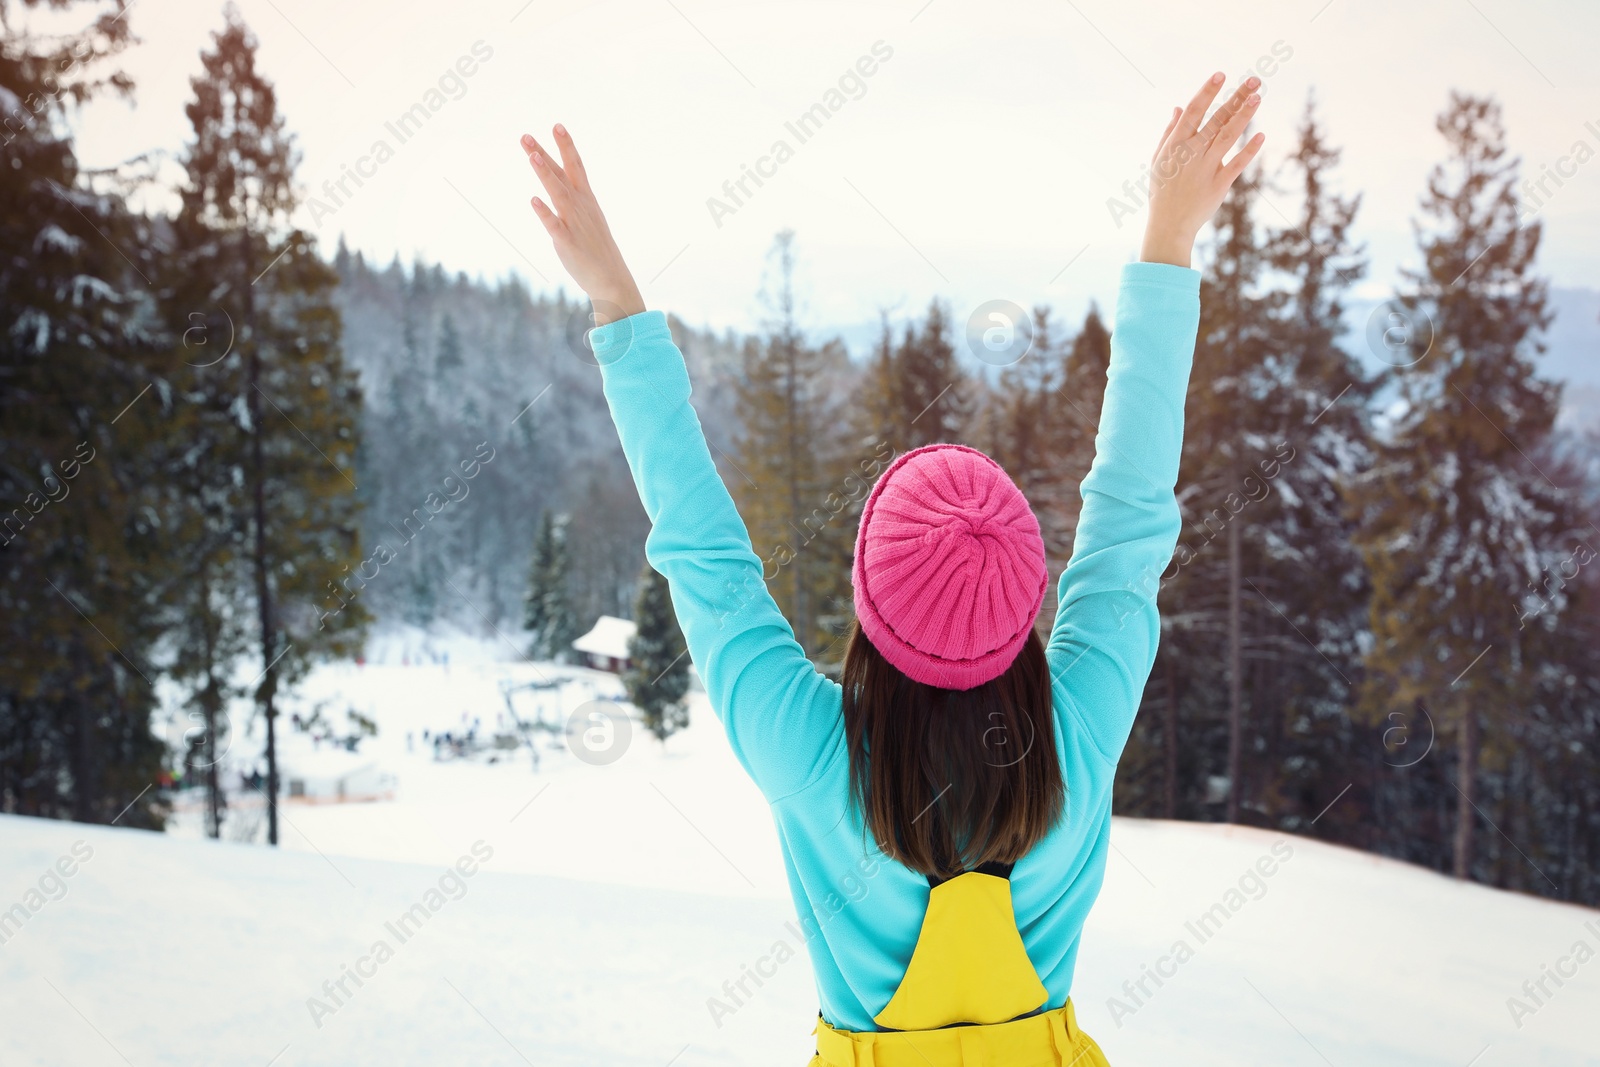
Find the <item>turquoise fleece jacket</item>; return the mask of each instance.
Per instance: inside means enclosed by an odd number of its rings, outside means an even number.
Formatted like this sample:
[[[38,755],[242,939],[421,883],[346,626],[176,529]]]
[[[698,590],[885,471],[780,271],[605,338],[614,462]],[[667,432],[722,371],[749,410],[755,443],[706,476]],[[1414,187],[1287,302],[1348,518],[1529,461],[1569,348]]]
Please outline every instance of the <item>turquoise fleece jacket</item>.
[[[823,1018],[836,1027],[865,1032],[896,990],[913,952],[930,893],[925,877],[880,852],[850,802],[840,686],[815,670],[765,587],[761,562],[710,454],[695,411],[685,365],[661,311],[648,311],[593,330],[591,340],[621,443],[649,518],[648,560],[665,578],[694,662],[738,760],[767,800],[776,823],[799,924],[814,968]],[[1174,494],[1180,459],[1184,403],[1198,324],[1199,273],[1173,265],[1137,263],[1124,266],[1112,338],[1112,353],[1093,466],[1081,485],[1082,507],[1072,555],[1059,581],[1059,608],[1046,646],[1053,677],[1054,738],[1068,790],[1067,811],[1057,827],[1014,867],[1011,882],[1015,915],[1029,956],[1049,993],[1048,1008],[1060,1007],[1069,996],[1083,925],[1103,882],[1109,844],[1113,776],[1158,647],[1158,579],[1173,554],[1181,521]]]

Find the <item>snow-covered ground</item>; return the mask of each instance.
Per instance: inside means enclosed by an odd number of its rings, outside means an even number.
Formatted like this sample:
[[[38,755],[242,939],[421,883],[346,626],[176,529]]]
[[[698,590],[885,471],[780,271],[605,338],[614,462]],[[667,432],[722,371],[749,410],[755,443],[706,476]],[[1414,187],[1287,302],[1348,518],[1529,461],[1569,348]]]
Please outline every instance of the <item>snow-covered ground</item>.
[[[346,705],[376,721],[380,732],[359,747],[395,779],[394,800],[343,804],[285,803],[282,850],[200,839],[195,813],[184,812],[167,835],[0,816],[0,1064],[513,1065],[805,1064],[816,1007],[802,940],[794,930],[773,826],[697,693],[691,727],[662,746],[637,731],[619,753],[603,722],[590,721],[584,761],[557,734],[541,735],[537,771],[528,748],[477,760],[435,761],[421,731],[496,732],[501,680],[573,679],[559,691],[515,693],[518,715],[558,723],[591,701],[621,694],[616,679],[595,672],[500,661],[494,648],[454,641],[449,654],[393,643],[365,664],[323,668],[306,682],[304,703],[339,725]],[[1311,840],[1240,828],[1116,819],[1107,884],[1086,931],[1074,993],[1080,1020],[1118,1065],[1484,1066],[1600,1064],[1600,912],[1495,891]],[[731,987],[780,942],[799,952],[744,996]],[[237,801],[231,824],[246,828],[256,816]]]

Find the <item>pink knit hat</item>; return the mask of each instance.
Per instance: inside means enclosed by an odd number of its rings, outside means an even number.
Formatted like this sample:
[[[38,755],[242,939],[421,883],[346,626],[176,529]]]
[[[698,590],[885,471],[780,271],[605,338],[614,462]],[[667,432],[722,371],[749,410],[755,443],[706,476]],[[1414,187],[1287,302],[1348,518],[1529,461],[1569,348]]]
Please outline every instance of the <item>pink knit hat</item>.
[[[1025,643],[1042,603],[1049,578],[1038,521],[1020,490],[997,463],[977,450],[954,444],[933,444],[902,454],[877,481],[864,507],[855,550],[853,577],[855,607],[861,630],[886,660],[915,681],[946,689],[970,690],[1003,674]]]

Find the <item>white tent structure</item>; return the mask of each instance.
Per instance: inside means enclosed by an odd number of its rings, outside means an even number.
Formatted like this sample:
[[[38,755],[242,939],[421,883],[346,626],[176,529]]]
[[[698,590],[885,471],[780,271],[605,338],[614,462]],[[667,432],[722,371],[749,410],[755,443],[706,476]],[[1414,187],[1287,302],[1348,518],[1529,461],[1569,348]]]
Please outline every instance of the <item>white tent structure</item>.
[[[574,641],[571,647],[583,655],[583,662],[590,667],[619,674],[628,664],[628,643],[636,632],[636,624],[632,621],[602,614],[592,629]]]
[[[331,803],[393,799],[394,777],[383,772],[372,758],[338,748],[323,748],[319,750],[285,753],[281,775],[284,793],[290,799],[321,803]]]

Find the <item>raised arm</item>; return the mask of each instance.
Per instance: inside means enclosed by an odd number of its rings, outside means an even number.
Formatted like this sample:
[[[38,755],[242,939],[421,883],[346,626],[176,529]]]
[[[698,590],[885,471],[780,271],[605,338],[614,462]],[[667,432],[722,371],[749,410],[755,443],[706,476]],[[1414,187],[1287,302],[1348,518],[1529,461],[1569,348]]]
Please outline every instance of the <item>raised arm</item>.
[[[1139,262],[1124,267],[1112,336],[1112,349],[1093,465],[1081,486],[1082,506],[1072,556],[1060,580],[1058,611],[1047,648],[1059,706],[1077,722],[1104,757],[1115,762],[1124,746],[1156,652],[1159,634],[1157,595],[1161,578],[1175,547],[1181,519],[1174,492],[1181,457],[1184,403],[1199,319],[1199,273],[1189,268],[1194,239],[1265,139],[1259,133],[1229,161],[1222,158],[1238,140],[1259,103],[1257,78],[1250,78],[1208,121],[1203,121],[1224,80],[1217,73],[1184,109],[1176,108],[1153,158],[1147,228]]]
[[[743,521],[717,471],[691,400],[686,367],[661,311],[648,311],[608,229],[570,136],[558,125],[554,131],[562,162],[557,166],[531,137],[523,137],[523,147],[554,208],[535,197],[532,203],[566,269],[591,297],[598,326],[590,336],[623,450],[652,526],[645,546],[648,563],[667,578],[674,606],[691,655],[738,759],[769,801],[802,788],[842,743],[838,686],[815,671],[769,593]]]

